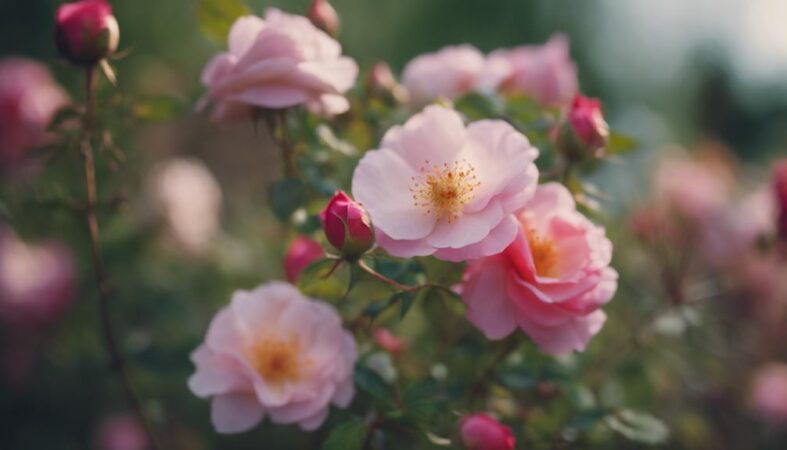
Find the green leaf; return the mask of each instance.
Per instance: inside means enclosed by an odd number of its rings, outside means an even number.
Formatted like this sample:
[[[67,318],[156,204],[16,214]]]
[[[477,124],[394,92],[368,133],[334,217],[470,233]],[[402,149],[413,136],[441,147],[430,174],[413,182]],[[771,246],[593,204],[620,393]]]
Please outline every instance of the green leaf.
[[[153,97],[138,101],[134,106],[133,111],[134,117],[141,120],[154,121],[164,121],[173,119],[182,113],[185,110],[183,101],[175,97],[163,95],[163,96]]]
[[[414,303],[416,296],[416,292],[412,291],[404,291],[398,293],[391,297],[390,303],[400,302],[400,320],[404,319],[404,318],[411,308]]]
[[[271,207],[275,215],[281,220],[287,220],[291,214],[306,203],[307,199],[307,192],[306,187],[302,181],[295,179],[284,179],[276,182],[272,185],[270,197]]]
[[[390,406],[394,404],[393,397],[390,388],[379,375],[367,367],[359,364],[356,368],[354,375],[355,382],[359,389],[367,393],[376,399]]]
[[[251,11],[247,5],[240,0],[199,0],[197,6],[197,18],[202,32],[209,38],[222,42],[226,40],[230,29],[235,20],[239,17],[250,13]]]
[[[326,258],[313,263],[304,270],[298,277],[298,287],[304,295],[325,300],[339,300],[345,297],[350,276],[347,264],[343,263],[331,273],[332,270],[339,260],[336,259]]]
[[[412,417],[416,422],[420,423],[427,422],[439,413],[440,387],[439,383],[430,379],[426,379],[414,383],[407,388],[403,395],[403,402],[408,415]]]
[[[363,421],[359,419],[353,419],[335,427],[321,446],[321,450],[361,450],[363,446],[368,430],[367,424]]]
[[[670,434],[669,430],[663,422],[650,414],[643,412],[639,412],[627,409],[623,409],[613,414],[606,416],[605,421],[610,428],[633,441],[653,445],[664,443],[669,439]]]
[[[611,132],[605,149],[608,156],[609,155],[620,155],[628,153],[638,148],[639,144],[634,138],[617,132]]]
[[[431,283],[440,285],[449,286],[453,285],[461,281],[462,275],[464,272],[464,264],[460,263],[455,263],[439,260],[433,257],[421,257],[416,260],[426,274],[427,278]]]

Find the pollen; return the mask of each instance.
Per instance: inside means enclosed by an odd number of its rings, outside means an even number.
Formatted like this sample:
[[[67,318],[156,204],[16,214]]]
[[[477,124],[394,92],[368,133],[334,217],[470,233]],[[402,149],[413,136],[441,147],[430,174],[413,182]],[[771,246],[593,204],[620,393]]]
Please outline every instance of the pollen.
[[[557,274],[558,252],[554,242],[550,237],[539,234],[534,228],[528,228],[526,234],[537,274],[543,277],[555,277]]]
[[[420,169],[418,175],[412,177],[410,191],[414,205],[422,209],[428,214],[434,214],[438,221],[445,220],[450,223],[460,217],[466,204],[473,200],[475,194],[474,192],[481,184],[478,180],[473,166],[465,160],[441,164],[432,164],[427,160]]]
[[[249,360],[254,368],[267,383],[274,385],[296,381],[303,377],[309,365],[309,360],[302,357],[300,345],[296,337],[284,340],[263,336],[256,341],[249,349]]]

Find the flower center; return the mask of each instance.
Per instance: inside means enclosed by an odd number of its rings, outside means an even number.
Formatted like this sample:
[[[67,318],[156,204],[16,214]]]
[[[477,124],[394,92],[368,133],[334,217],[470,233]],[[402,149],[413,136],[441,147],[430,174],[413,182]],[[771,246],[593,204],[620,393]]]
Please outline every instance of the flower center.
[[[303,376],[305,370],[310,362],[300,357],[300,346],[297,339],[282,340],[268,337],[262,337],[250,347],[249,351],[251,364],[264,380],[271,384],[280,384],[286,381],[296,381]]]
[[[444,219],[451,223],[461,215],[465,205],[474,198],[474,191],[480,184],[475,174],[475,168],[465,160],[440,165],[432,164],[427,160],[420,169],[418,175],[411,178],[413,183],[410,189],[415,206],[426,210],[426,214],[435,214],[438,221]]]
[[[550,237],[539,234],[533,228],[529,228],[526,233],[528,242],[531,252],[537,275],[544,277],[556,277],[556,268],[558,260],[558,253],[554,242]]]

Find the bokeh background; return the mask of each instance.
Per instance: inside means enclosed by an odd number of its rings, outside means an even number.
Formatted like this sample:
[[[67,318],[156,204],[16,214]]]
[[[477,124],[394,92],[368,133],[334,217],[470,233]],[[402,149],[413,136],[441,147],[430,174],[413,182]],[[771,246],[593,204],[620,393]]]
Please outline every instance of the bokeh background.
[[[652,162],[667,144],[691,148],[709,141],[719,142],[762,177],[767,175],[767,163],[787,150],[787,3],[783,0],[489,0],[333,0],[342,18],[341,42],[345,53],[357,59],[363,70],[384,59],[398,72],[413,56],[451,44],[470,42],[485,52],[498,48],[546,41],[555,31],[569,35],[583,93],[603,99],[607,118],[613,128],[636,137],[640,148],[622,161],[606,167],[594,177],[607,194],[604,206],[614,217],[644,195]],[[193,369],[186,356],[200,339],[210,317],[236,287],[252,287],[262,280],[282,277],[280,260],[259,255],[281,255],[286,239],[263,204],[267,187],[280,171],[276,154],[259,150],[270,142],[249,124],[214,126],[192,107],[201,94],[199,74],[206,61],[223,46],[201,33],[194,0],[113,0],[113,7],[121,29],[121,48],[128,54],[115,62],[119,77],[118,91],[130,95],[176,97],[183,110],[177,119],[128,127],[119,134],[116,141],[137,167],[148,167],[170,155],[186,155],[202,159],[217,178],[224,194],[222,250],[215,258],[205,259],[163,250],[168,245],[143,239],[153,229],[136,221],[112,220],[104,224],[107,263],[118,285],[118,316],[125,350],[133,355],[141,391],[158,397],[146,407],[162,417],[186,418],[169,424],[182,448],[310,448],[310,436],[292,442],[292,428],[264,428],[265,443],[250,437],[204,437],[193,430],[208,430],[208,404],[189,395],[184,381]],[[12,449],[80,449],[92,447],[102,417],[123,412],[119,388],[107,378],[102,346],[95,331],[96,317],[88,259],[80,258],[81,286],[87,286],[73,310],[50,336],[34,375],[23,387],[0,391],[0,447]],[[80,74],[59,60],[52,41],[54,11],[61,2],[53,0],[1,0],[0,6],[0,56],[21,55],[45,62],[73,96],[81,99]],[[25,237],[58,236],[75,248],[88,248],[80,223],[60,210],[25,211],[23,228],[16,231]],[[715,440],[705,436],[719,424],[691,414],[686,420],[694,420],[682,445],[709,449]],[[248,1],[258,14],[270,6],[304,14],[310,1]],[[144,179],[118,174],[130,191],[140,189]],[[653,397],[633,395],[644,405]],[[721,365],[715,371],[738,370]],[[132,203],[126,211],[144,207]]]

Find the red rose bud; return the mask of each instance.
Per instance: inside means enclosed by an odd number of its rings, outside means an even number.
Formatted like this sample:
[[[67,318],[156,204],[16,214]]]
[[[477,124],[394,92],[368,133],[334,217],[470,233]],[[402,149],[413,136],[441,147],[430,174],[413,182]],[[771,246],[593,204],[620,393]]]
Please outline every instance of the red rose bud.
[[[325,234],[329,242],[342,253],[345,257],[354,258],[359,256],[371,248],[374,243],[374,236],[369,216],[363,207],[341,191],[337,191],[323,211],[320,216]]]
[[[779,234],[782,239],[787,240],[787,160],[782,160],[777,163],[774,173],[773,187],[776,199],[778,214],[778,228]]]
[[[576,95],[567,116],[567,123],[558,135],[558,145],[564,153],[573,158],[581,158],[586,156],[601,157],[609,136],[609,127],[604,118],[601,107],[601,102],[597,99]]]
[[[326,0],[314,0],[311,5],[308,11],[308,17],[314,25],[334,37],[338,35],[340,26],[340,20],[338,14],[332,5]]]
[[[112,14],[112,6],[105,0],[84,0],[76,2],[62,4],[56,12],[56,43],[61,55],[75,65],[86,66],[92,66],[109,56],[116,50],[119,42],[119,27],[115,18]]]
[[[482,413],[477,413],[472,415],[463,417],[460,423],[460,432],[461,438],[465,446],[469,450],[515,450],[516,440],[510,429],[486,414]]]
[[[284,261],[284,268],[286,279],[292,283],[296,283],[301,272],[311,264],[317,260],[325,256],[324,250],[317,242],[306,236],[298,236],[290,245],[286,253]]]

